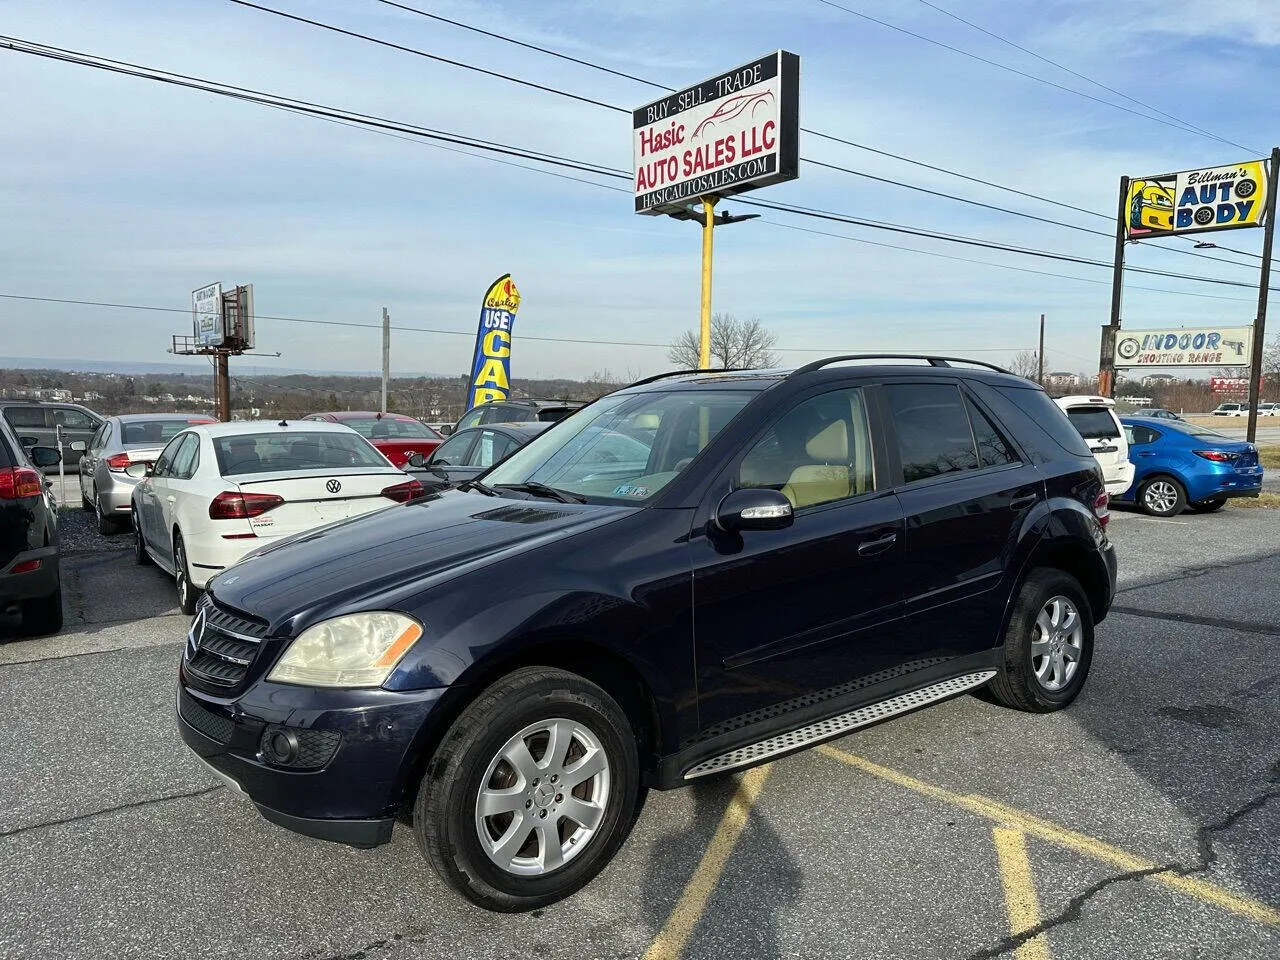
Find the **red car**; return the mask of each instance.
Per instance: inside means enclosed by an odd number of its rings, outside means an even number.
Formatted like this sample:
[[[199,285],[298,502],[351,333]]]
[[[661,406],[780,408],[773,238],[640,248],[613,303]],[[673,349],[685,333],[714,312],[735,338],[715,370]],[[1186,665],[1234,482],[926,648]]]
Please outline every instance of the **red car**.
[[[303,419],[326,421],[345,425],[355,430],[367,439],[398,468],[403,468],[414,453],[428,455],[443,441],[443,437],[414,418],[400,414],[363,411],[341,411],[312,414]]]

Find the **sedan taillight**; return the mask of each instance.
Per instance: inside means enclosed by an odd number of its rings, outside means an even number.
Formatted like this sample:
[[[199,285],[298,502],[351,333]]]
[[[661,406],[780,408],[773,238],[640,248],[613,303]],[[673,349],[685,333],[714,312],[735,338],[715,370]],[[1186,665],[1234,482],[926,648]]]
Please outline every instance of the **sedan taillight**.
[[[408,502],[421,495],[425,491],[422,485],[417,479],[411,479],[406,482],[387,487],[380,492],[382,496],[401,503]]]
[[[1099,494],[1094,503],[1093,508],[1095,514],[1101,526],[1106,527],[1109,522],[1110,517],[1109,512],[1109,495],[1105,492]]]
[[[117,473],[124,472],[126,468],[130,465],[132,461],[127,453],[119,453],[106,458],[105,462],[110,472]]]
[[[1194,453],[1198,456],[1210,461],[1223,463],[1232,462],[1238,459],[1239,454],[1213,450],[1195,450]]]
[[[18,499],[40,495],[43,488],[41,475],[33,469],[22,467],[12,467],[10,468],[0,468],[0,500]]]
[[[224,491],[212,499],[209,508],[209,517],[216,520],[235,519],[246,519],[258,516],[285,503],[284,498],[274,494],[246,493]]]

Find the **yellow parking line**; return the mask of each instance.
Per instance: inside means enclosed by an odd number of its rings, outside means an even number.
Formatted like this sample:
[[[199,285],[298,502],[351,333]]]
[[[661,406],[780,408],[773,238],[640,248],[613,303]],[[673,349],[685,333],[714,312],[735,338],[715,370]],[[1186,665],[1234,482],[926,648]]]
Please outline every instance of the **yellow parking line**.
[[[1069,830],[998,802],[975,794],[961,795],[829,746],[817,747],[821,753],[883,780],[912,791],[967,810],[997,823],[1014,826],[1030,835],[1108,864],[1127,872],[1159,869],[1160,865],[1083,834]],[[1280,927],[1280,911],[1258,901],[1229,891],[1204,880],[1170,872],[1151,874],[1151,879],[1168,887],[1262,924]]]
[[[704,855],[663,928],[644,955],[644,960],[677,960],[695,926],[704,912],[707,902],[721,875],[734,846],[746,824],[753,805],[769,773],[770,764],[746,772],[730,802]]]
[[[1039,908],[1027,851],[1026,834],[1019,830],[996,826],[993,829],[993,837],[997,852],[1011,932],[1015,936],[1033,929],[1040,923]],[[1021,944],[1015,951],[1015,960],[1051,960],[1047,937],[1042,933]]]

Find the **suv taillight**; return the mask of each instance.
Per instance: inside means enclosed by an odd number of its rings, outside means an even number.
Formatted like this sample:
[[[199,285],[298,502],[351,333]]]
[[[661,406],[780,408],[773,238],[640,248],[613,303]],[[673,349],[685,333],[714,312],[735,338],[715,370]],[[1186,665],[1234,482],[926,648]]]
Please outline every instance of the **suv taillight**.
[[[1105,492],[1099,494],[1094,503],[1093,508],[1095,514],[1101,526],[1106,527],[1109,521],[1109,495]]]
[[[123,472],[131,463],[130,456],[126,453],[118,453],[107,458],[105,462],[110,472],[119,473]]]
[[[400,503],[409,502],[423,493],[423,485],[415,479],[411,479],[406,482],[387,487],[382,490],[380,495]]]
[[[43,488],[42,479],[39,473],[33,469],[22,467],[0,468],[0,500],[18,499],[40,495]]]
[[[285,503],[284,498],[274,494],[246,493],[224,491],[213,498],[208,509],[209,517],[216,520],[235,519],[245,519],[258,516]]]
[[[1198,456],[1207,460],[1215,462],[1232,462],[1238,459],[1238,454],[1212,450],[1196,450],[1192,452]]]

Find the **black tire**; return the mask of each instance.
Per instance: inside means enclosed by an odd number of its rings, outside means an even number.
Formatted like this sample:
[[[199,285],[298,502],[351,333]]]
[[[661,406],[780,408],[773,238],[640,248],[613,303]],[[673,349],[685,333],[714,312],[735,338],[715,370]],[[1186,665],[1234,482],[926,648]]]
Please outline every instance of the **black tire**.
[[[544,666],[519,669],[485,689],[458,717],[435,752],[424,775],[414,811],[414,827],[419,846],[438,874],[459,893],[481,907],[500,912],[526,911],[559,901],[583,887],[609,862],[629,834],[641,790],[636,736],[622,709],[603,689],[575,674]],[[561,718],[586,729],[596,739],[608,762],[608,785],[599,822],[582,847],[569,853],[565,864],[539,876],[520,876],[498,865],[482,847],[476,806],[481,789],[503,771],[498,751],[532,725]],[[545,817],[551,797],[537,800],[525,799],[525,806]],[[539,850],[538,822],[531,814],[528,840]],[[516,811],[503,829],[525,823],[523,811]],[[514,785],[532,783],[508,765],[506,772],[515,775]],[[556,822],[573,827],[577,822],[565,818]],[[487,780],[491,762],[500,764]],[[529,798],[538,794],[538,788],[530,785]],[[546,761],[546,752],[534,762]]]
[[[61,631],[63,624],[62,596],[60,582],[51,595],[41,598],[23,601],[20,605],[23,634],[30,636],[51,635]]]
[[[1078,695],[1086,680],[1092,659],[1094,640],[1093,615],[1086,595],[1075,578],[1060,570],[1037,568],[1032,570],[1022,585],[1006,632],[997,674],[989,683],[988,690],[993,700],[1007,707],[1033,713],[1048,713],[1067,707]],[[1065,598],[1074,605],[1080,626],[1079,656],[1071,675],[1060,689],[1050,689],[1037,677],[1033,644],[1039,634],[1037,618],[1053,598]]]
[[[150,566],[153,562],[146,550],[141,526],[135,509],[131,509],[131,517],[134,534],[133,541],[135,563],[140,566]]]
[[[192,585],[189,572],[189,567],[182,538],[180,533],[175,532],[173,549],[174,553],[175,583],[177,591],[179,608],[184,615],[191,616],[195,614],[201,591]]]
[[[1151,516],[1163,518],[1174,518],[1187,507],[1187,497],[1185,488],[1176,478],[1166,475],[1155,475],[1145,479],[1137,490],[1136,503],[1143,512]]]
[[[1201,513],[1207,513],[1216,512],[1226,505],[1228,499],[1224,498],[1211,498],[1190,504],[1189,508],[1192,512]]]
[[[97,522],[97,529],[100,535],[107,536],[113,535],[119,532],[120,528],[117,518],[106,514],[102,511],[100,502],[95,489],[94,496],[93,507]]]

